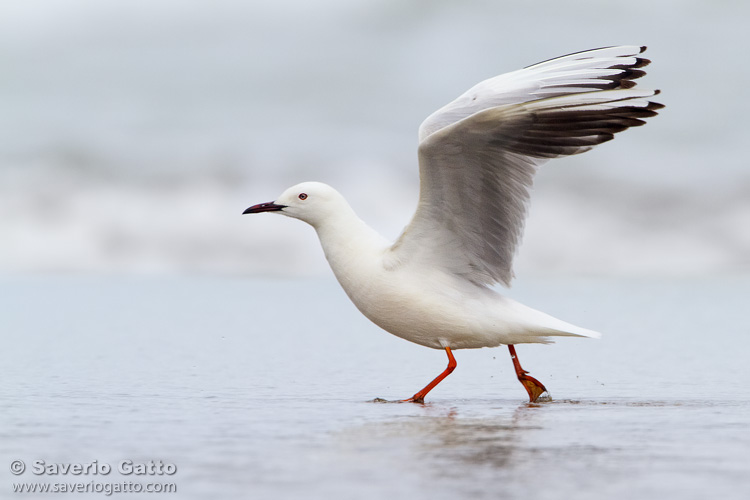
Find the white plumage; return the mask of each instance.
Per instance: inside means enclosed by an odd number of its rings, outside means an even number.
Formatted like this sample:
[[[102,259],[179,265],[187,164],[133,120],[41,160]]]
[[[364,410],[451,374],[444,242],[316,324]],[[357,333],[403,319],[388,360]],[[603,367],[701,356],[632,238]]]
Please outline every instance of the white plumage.
[[[663,105],[648,100],[659,92],[635,89],[634,79],[643,76],[648,60],[639,57],[646,47],[622,46],[591,50],[557,58],[481,82],[427,118],[419,129],[420,198],[414,218],[394,243],[386,240],[359,219],[339,192],[324,184],[309,181],[289,188],[277,200],[248,208],[245,213],[273,211],[308,222],[315,228],[333,272],[351,300],[364,315],[391,334],[428,347],[446,349],[453,365],[452,349],[488,347],[548,341],[551,336],[599,337],[598,333],[566,323],[507,298],[489,287],[494,283],[511,284],[513,258],[522,233],[531,184],[537,168],[548,159],[584,152],[632,126],[641,125]],[[519,378],[539,382],[522,372],[511,347]],[[434,385],[430,385],[409,400],[420,401]],[[452,371],[451,365],[433,384]]]

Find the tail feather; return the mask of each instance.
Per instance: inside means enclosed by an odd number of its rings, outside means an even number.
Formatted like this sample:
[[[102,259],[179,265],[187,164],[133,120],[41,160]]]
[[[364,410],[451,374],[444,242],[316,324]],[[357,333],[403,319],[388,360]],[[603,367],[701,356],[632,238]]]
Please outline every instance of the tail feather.
[[[510,310],[515,311],[518,315],[519,322],[525,325],[525,329],[535,333],[544,338],[561,336],[576,337],[597,338],[601,338],[601,333],[574,325],[532,308],[515,301],[506,298],[506,303],[510,305]],[[538,339],[536,340],[530,340],[531,342],[550,341],[546,339]]]

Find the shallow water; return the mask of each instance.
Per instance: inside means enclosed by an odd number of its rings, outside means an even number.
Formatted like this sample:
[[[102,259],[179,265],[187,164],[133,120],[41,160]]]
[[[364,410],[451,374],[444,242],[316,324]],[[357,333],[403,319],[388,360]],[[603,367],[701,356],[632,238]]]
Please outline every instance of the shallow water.
[[[747,388],[748,322],[744,314],[750,283],[747,279],[664,281],[520,279],[512,297],[574,323],[604,332],[602,340],[563,339],[551,346],[518,346],[521,363],[551,390],[553,402],[528,405],[505,348],[455,352],[459,368],[430,394],[425,405],[374,403],[373,398],[408,398],[445,367],[445,355],[387,335],[361,317],[331,279],[271,281],[209,278],[55,277],[6,276],[0,280],[1,380],[0,445],[0,497],[16,498],[11,485],[21,482],[173,482],[179,498],[382,498],[388,495],[413,498],[676,498],[746,498],[750,492],[750,399]],[[176,465],[175,475],[39,476],[30,471],[35,460],[51,463],[107,463],[159,461]],[[16,477],[8,471],[13,460],[24,460],[27,471]]]

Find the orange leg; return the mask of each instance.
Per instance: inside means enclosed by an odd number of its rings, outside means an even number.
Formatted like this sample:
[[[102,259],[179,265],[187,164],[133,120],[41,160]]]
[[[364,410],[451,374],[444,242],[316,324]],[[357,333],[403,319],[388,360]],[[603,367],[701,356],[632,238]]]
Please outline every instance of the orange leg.
[[[449,361],[447,368],[431,382],[425,387],[410,398],[402,401],[407,402],[424,403],[424,398],[427,394],[456,368],[457,364],[449,346],[445,348]]]
[[[517,357],[514,345],[508,345],[510,353],[518,379],[524,386],[529,394],[530,402],[534,402],[544,393],[548,391],[543,384],[536,379],[528,375],[528,372],[523,369],[520,364]]]

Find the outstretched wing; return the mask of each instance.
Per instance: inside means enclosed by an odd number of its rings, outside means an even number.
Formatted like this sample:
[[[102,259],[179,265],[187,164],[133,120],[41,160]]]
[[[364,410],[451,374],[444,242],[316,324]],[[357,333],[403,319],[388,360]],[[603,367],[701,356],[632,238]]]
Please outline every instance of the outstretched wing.
[[[547,159],[580,153],[613,138],[615,133],[644,124],[662,105],[648,100],[659,91],[637,90],[633,81],[645,74],[641,69],[650,62],[638,56],[646,47],[625,46],[598,49],[569,55],[484,81],[426,119],[420,128],[419,158],[421,187],[418,207],[414,217],[390,251],[390,263],[395,267],[405,263],[437,267],[480,284],[502,283],[508,286],[512,278],[512,260],[523,229],[530,187],[537,167]]]

